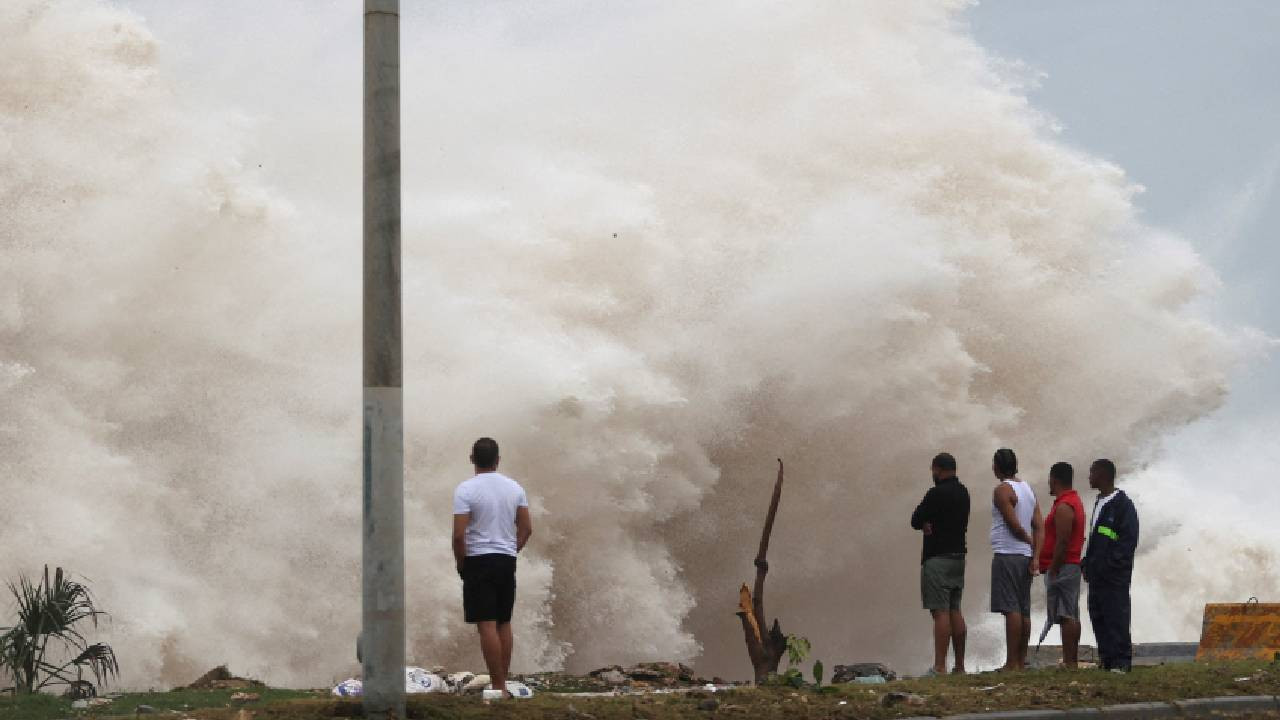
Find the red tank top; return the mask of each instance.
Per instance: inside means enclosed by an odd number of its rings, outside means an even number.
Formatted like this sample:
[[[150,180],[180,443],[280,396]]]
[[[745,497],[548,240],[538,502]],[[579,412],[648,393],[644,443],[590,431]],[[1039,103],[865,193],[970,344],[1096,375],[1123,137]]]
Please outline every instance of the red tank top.
[[[1039,560],[1040,569],[1043,573],[1051,566],[1056,542],[1056,524],[1053,519],[1059,505],[1065,503],[1073,509],[1074,515],[1071,531],[1071,536],[1068,542],[1065,563],[1080,565],[1083,550],[1086,519],[1082,502],[1076,490],[1069,490],[1056,497],[1045,523],[1045,539]]]

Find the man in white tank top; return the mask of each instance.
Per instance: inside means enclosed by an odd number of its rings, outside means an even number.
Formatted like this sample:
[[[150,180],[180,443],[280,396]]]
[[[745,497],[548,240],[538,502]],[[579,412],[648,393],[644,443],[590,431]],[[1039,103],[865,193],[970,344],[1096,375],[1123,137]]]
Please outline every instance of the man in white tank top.
[[[1033,577],[1038,574],[1038,564],[1032,560],[1039,555],[1044,535],[1043,519],[1034,492],[1028,484],[1017,477],[1017,457],[1011,449],[1003,448],[994,454],[992,470],[998,483],[993,494],[991,538],[992,551],[991,611],[1005,616],[1007,659],[1002,671],[1022,670],[1025,666],[1031,631],[1031,589]]]

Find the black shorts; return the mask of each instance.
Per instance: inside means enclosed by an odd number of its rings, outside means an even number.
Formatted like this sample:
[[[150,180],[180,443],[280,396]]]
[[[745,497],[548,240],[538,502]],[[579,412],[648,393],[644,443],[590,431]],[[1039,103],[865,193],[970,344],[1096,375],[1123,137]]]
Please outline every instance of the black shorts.
[[[487,554],[465,557],[462,571],[464,616],[467,623],[476,623],[484,621],[495,621],[501,624],[511,622],[516,590],[516,557],[503,554]]]

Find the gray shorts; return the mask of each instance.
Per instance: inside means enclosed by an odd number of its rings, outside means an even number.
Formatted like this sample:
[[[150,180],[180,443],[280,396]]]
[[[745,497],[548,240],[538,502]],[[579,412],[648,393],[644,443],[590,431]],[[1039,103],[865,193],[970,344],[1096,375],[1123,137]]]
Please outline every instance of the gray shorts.
[[[1030,573],[1031,557],[1013,554],[997,554],[993,556],[991,570],[991,612],[1004,614],[1019,613],[1030,618],[1031,612],[1031,595],[1032,577]]]
[[[940,555],[925,560],[921,567],[921,592],[923,607],[927,610],[960,610],[965,574],[965,555]]]
[[[1045,581],[1048,616],[1051,623],[1057,623],[1064,619],[1080,620],[1079,601],[1081,586],[1081,566],[1073,564],[1066,564],[1061,567],[1056,577],[1051,578],[1046,571]]]

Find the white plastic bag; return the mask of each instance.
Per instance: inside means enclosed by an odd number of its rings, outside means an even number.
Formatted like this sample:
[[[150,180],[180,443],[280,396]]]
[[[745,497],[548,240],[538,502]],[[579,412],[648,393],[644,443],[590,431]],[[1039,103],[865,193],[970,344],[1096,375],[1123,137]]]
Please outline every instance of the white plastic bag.
[[[525,699],[533,697],[534,693],[533,690],[523,683],[516,681],[508,681],[506,684],[507,690],[515,699]]]
[[[341,697],[357,697],[362,695],[362,680],[352,678],[341,682],[332,691],[333,695]]]
[[[443,678],[420,667],[406,667],[405,691],[409,694],[417,694],[447,692],[448,688]]]

